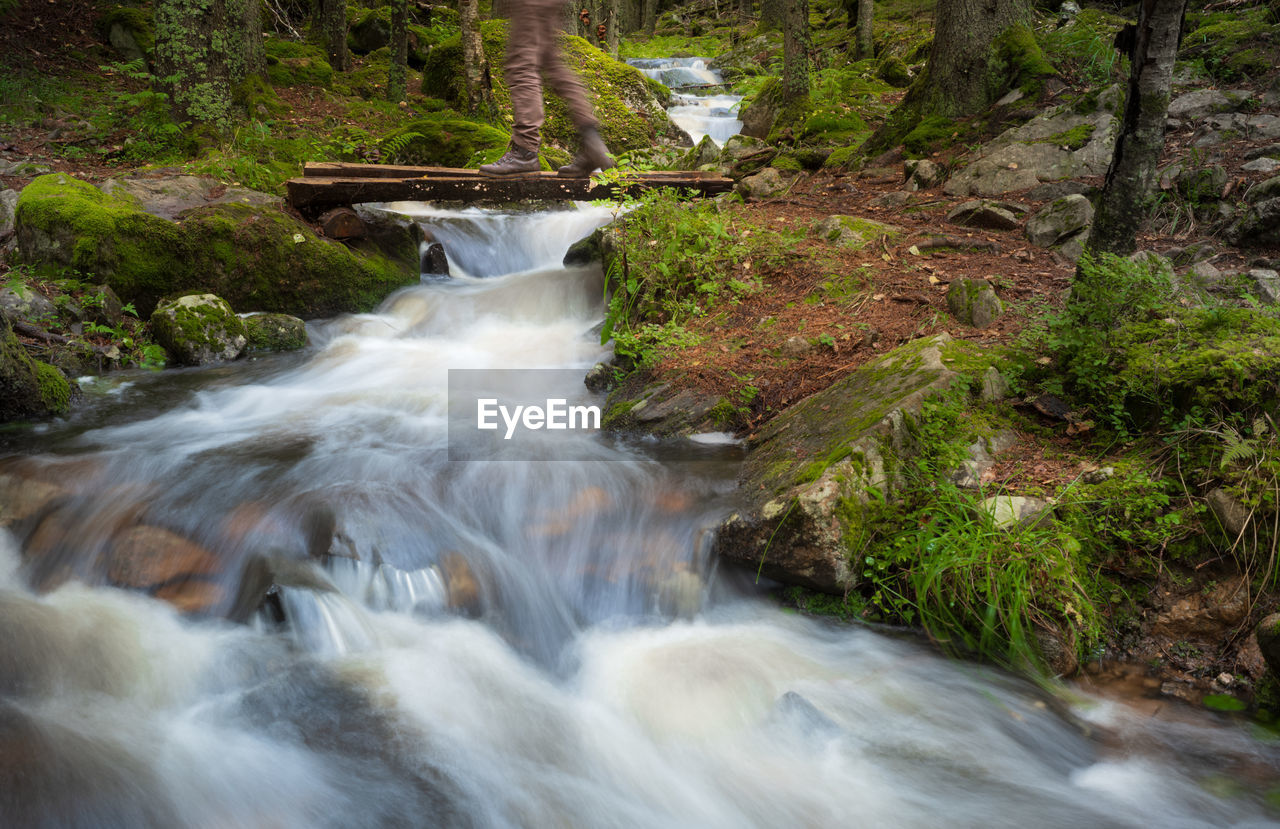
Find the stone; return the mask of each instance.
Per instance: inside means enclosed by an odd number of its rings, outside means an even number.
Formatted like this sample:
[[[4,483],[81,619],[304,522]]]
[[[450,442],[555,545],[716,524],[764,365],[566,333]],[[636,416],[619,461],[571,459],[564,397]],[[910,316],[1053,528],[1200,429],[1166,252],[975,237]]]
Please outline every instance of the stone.
[[[1199,133],[1192,141],[1192,146],[1197,149],[1207,149],[1220,146],[1225,140],[1224,136],[1216,130],[1206,130]]]
[[[908,424],[918,418],[926,401],[956,384],[961,376],[944,365],[941,352],[952,340],[944,334],[908,343],[859,368],[826,389],[788,407],[768,423],[751,439],[740,477],[740,507],[717,528],[712,548],[721,560],[774,580],[840,595],[860,584],[859,570],[849,564],[846,534],[858,531],[858,505],[892,496],[894,463],[886,464],[886,458],[907,459],[913,450]]]
[[[7,315],[0,313],[0,422],[37,418],[44,418],[68,412],[73,387],[59,370],[51,365],[32,359],[14,335]]]
[[[898,209],[904,207],[912,201],[912,197],[909,192],[901,191],[892,191],[871,199],[869,203],[871,206],[889,209]]]
[[[663,437],[672,436],[683,436],[722,429],[724,408],[730,405],[724,398],[690,389],[676,389],[670,383],[660,382],[647,386],[637,394],[628,393],[625,389],[616,389],[608,398],[601,425],[608,432],[634,432]]]
[[[1055,257],[1069,264],[1073,265],[1079,262],[1084,253],[1084,245],[1087,240],[1088,234],[1086,230],[1072,235],[1058,244],[1054,250]]]
[[[1229,178],[1227,171],[1220,165],[1210,165],[1186,168],[1178,171],[1173,182],[1177,192],[1193,203],[1201,203],[1216,200],[1220,198]]]
[[[927,159],[904,160],[904,173],[910,190],[927,189],[942,184],[946,176],[945,170],[937,163]]]
[[[248,342],[242,321],[225,301],[213,294],[185,295],[159,304],[151,316],[151,326],[157,342],[180,364],[192,366],[204,365],[236,359],[242,354]]]
[[[994,230],[1009,230],[1017,228],[1020,224],[1018,217],[1008,210],[995,204],[982,200],[973,200],[962,203],[947,213],[947,221],[961,226]]]
[[[611,364],[603,362],[597,362],[587,373],[584,378],[584,384],[587,389],[594,392],[606,392],[611,390],[616,383],[617,370]]]
[[[980,511],[990,516],[994,527],[998,529],[1031,529],[1041,526],[1052,517],[1052,508],[1045,500],[1024,496],[999,495],[983,499],[978,506]]]
[[[980,395],[981,399],[987,402],[998,403],[1003,401],[1009,396],[1010,390],[1009,383],[1000,371],[994,366],[989,366],[983,375]]]
[[[28,321],[35,322],[54,319],[58,316],[55,304],[32,287],[24,285],[12,287],[8,286],[0,287],[0,313],[12,321]]]
[[[0,176],[18,177],[27,176],[37,176],[49,173],[50,169],[48,166],[24,159],[12,161],[0,160]]]
[[[1245,130],[1252,140],[1274,140],[1280,137],[1280,117],[1269,114],[1260,114],[1247,117],[1245,124]]]
[[[1153,635],[1176,640],[1197,639],[1204,641],[1217,641],[1228,629],[1240,624],[1246,618],[1249,607],[1249,592],[1247,583],[1240,577],[1227,579],[1205,590],[1178,596],[1167,603],[1156,616],[1150,629]]]
[[[1240,535],[1246,528],[1251,516],[1249,510],[1220,488],[1215,488],[1206,495],[1206,501],[1227,535],[1233,538]]]
[[[1087,228],[1092,221],[1094,210],[1092,203],[1081,194],[1073,194],[1057,200],[1044,207],[1027,221],[1026,234],[1029,241],[1040,247],[1050,247]]]
[[[0,472],[0,528],[9,527],[36,515],[54,500],[68,493],[60,486],[8,472]]]
[[[1217,285],[1222,281],[1223,272],[1206,260],[1202,260],[1193,264],[1188,270],[1188,275],[1192,277],[1195,284],[1205,288]]]
[[[106,180],[99,187],[106,194],[133,200],[137,207],[155,216],[172,220],[187,210],[211,204],[239,203],[252,205],[283,206],[283,200],[279,197],[238,186],[227,186],[213,178],[184,175],[149,177],[137,176]]]
[[[1009,129],[983,147],[976,161],[952,175],[943,187],[945,194],[955,196],[993,196],[1008,192],[1033,188],[1042,182],[1104,175],[1109,167],[1119,124],[1116,114],[1122,94],[1115,86],[1099,94],[1097,111],[1081,114],[1069,105],[1053,107],[1025,124]],[[1064,146],[1062,138],[1082,130],[1089,136],[1078,147],[1075,140]]]
[[[795,357],[802,357],[810,353],[814,350],[812,344],[805,338],[801,336],[790,336],[783,344],[780,350],[784,356]]]
[[[1074,675],[1079,669],[1077,641],[1074,630],[1049,629],[1037,626],[1034,630],[1034,636],[1039,652],[1045,663],[1056,676],[1065,678]]]
[[[1248,189],[1245,195],[1245,201],[1251,204],[1274,198],[1280,198],[1280,175],[1257,183]]]
[[[1168,117],[1186,120],[1198,120],[1212,114],[1235,111],[1253,95],[1248,90],[1226,91],[1214,89],[1197,89],[1178,96],[1171,100],[1168,109]]]
[[[251,351],[266,351],[271,352],[297,350],[305,347],[310,342],[305,322],[299,318],[284,314],[258,312],[241,315],[248,347]]]
[[[1264,268],[1255,268],[1248,271],[1246,275],[1252,283],[1252,290],[1262,302],[1269,304],[1275,304],[1280,301],[1280,273],[1275,270]]]
[[[1280,143],[1277,143],[1248,149],[1244,154],[1245,160],[1252,160],[1264,157],[1268,157],[1280,159]]]
[[[1002,304],[991,285],[985,280],[979,280],[962,277],[951,282],[947,292],[947,302],[949,310],[959,322],[978,328],[988,328],[999,316],[1003,310]]]
[[[0,190],[0,243],[15,233],[16,208],[19,197],[18,191],[11,189]]]
[[[1026,194],[1026,198],[1033,201],[1053,201],[1069,195],[1082,194],[1087,196],[1097,189],[1083,182],[1071,180],[1048,182],[1038,185]]]
[[[695,170],[706,164],[718,164],[721,156],[721,148],[708,136],[703,137],[699,143],[685,154],[678,165],[678,169],[685,170]]]
[[[1276,677],[1280,677],[1280,613],[1272,613],[1264,618],[1255,629],[1257,642],[1270,673]]]
[[[811,227],[811,234],[831,244],[844,248],[859,249],[870,243],[874,243],[886,238],[891,238],[901,233],[903,228],[894,225],[886,224],[858,217],[837,214],[824,218]]]
[[[966,489],[980,489],[988,472],[995,466],[995,456],[1017,444],[1016,434],[1009,430],[1002,430],[992,436],[979,439],[967,447],[967,457],[952,475],[951,480],[956,486]]]
[[[1234,244],[1244,247],[1271,247],[1280,246],[1280,196],[1272,198],[1261,199],[1250,206],[1225,232],[1226,238]]]
[[[783,177],[779,170],[772,167],[766,167],[758,173],[747,177],[737,183],[735,188],[740,195],[748,201],[765,199],[785,193],[791,185],[791,180]]]
[[[1094,485],[1102,483],[1114,477],[1115,471],[1114,467],[1110,466],[1098,467],[1100,468],[1089,469],[1082,473],[1081,479],[1084,483]]]
[[[1280,169],[1280,161],[1269,157],[1261,157],[1247,162],[1241,166],[1242,170],[1248,172],[1258,172],[1266,174],[1272,173]]]

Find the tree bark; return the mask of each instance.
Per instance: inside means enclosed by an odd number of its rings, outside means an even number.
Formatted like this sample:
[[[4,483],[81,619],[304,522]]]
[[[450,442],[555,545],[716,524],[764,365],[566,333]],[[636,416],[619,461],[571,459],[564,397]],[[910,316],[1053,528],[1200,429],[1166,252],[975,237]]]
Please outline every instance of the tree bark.
[[[785,17],[783,30],[784,62],[783,85],[783,98],[785,102],[790,103],[809,95],[809,66],[808,53],[810,42],[809,9],[809,0],[787,0],[785,8]]]
[[[761,23],[763,27],[775,29],[782,27],[786,14],[786,5],[789,0],[761,0]]]
[[[739,16],[745,19],[752,17],[753,7],[752,0],[739,0],[738,5]]]
[[[237,118],[234,107],[236,88],[252,75],[260,75],[264,69],[260,5],[256,0],[157,0],[154,10],[156,76],[162,78],[175,115],[179,120],[211,125],[220,130],[227,130]]]
[[[609,0],[607,7],[607,18],[605,22],[608,28],[606,38],[608,53],[616,59],[619,49],[619,39],[621,24],[620,0]]]
[[[953,117],[979,112],[991,103],[993,91],[987,81],[992,45],[1001,34],[1016,24],[1025,22],[1029,18],[1030,4],[1025,0],[940,0],[937,7],[934,39],[928,63],[928,82],[922,103],[924,113]]]
[[[1147,214],[1157,166],[1164,147],[1164,134],[1174,66],[1187,0],[1141,0],[1140,6],[1124,115],[1088,242],[1090,250],[1126,255],[1136,250],[1136,235]]]
[[[459,0],[459,22],[463,61],[464,84],[468,113],[486,116],[492,115],[494,110],[490,71],[484,51],[478,15],[478,0]]]
[[[512,0],[493,0],[491,7],[490,19],[508,19],[510,16],[510,7]]]
[[[642,27],[645,33],[650,36],[654,34],[656,27],[658,0],[642,0]]]
[[[857,0],[857,9],[856,54],[856,59],[874,58],[873,28],[874,8],[874,0]]]
[[[346,0],[319,0],[318,12],[320,29],[328,60],[333,70],[342,72],[351,71],[352,61],[347,45]]]
[[[391,58],[389,66],[386,91],[387,99],[392,102],[401,102],[407,97],[408,19],[408,0],[390,0],[391,10],[390,44]]]

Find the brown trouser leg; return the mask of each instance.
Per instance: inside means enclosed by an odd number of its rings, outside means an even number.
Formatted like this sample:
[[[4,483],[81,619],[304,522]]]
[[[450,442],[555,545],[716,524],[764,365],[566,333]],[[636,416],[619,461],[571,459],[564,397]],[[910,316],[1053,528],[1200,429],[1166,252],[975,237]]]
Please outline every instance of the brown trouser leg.
[[[512,103],[513,125],[512,143],[519,148],[536,152],[540,146],[540,131],[545,119],[542,89],[543,74],[550,89],[565,100],[571,117],[578,130],[599,126],[581,83],[574,71],[567,65],[558,44],[559,23],[565,19],[565,0],[515,0],[511,18],[505,69],[507,83]]]

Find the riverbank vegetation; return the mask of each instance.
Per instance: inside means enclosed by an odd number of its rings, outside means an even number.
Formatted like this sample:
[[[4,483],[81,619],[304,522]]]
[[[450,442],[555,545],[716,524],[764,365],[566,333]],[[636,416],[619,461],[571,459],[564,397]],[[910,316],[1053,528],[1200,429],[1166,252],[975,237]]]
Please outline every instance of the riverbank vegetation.
[[[1161,679],[1163,693],[1195,700],[1228,692],[1265,708],[1280,698],[1253,627],[1276,607],[1280,535],[1280,313],[1280,183],[1280,23],[1273,3],[1191,4],[1171,77],[1173,103],[1152,193],[1135,205],[1137,258],[1082,254],[1117,132],[1126,128],[1125,87],[1131,68],[1122,38],[1131,10],[1100,4],[1078,9],[995,3],[990,54],[963,56],[941,40],[974,21],[940,18],[959,4],[887,0],[875,4],[870,51],[857,48],[858,15],[836,2],[807,3],[800,32],[769,4],[658,3],[649,27],[640,4],[591,4],[591,20],[619,17],[601,49],[593,26],[576,23],[569,53],[585,71],[609,141],[627,170],[666,166],[715,170],[739,180],[736,196],[697,204],[668,193],[645,199],[600,240],[612,287],[604,332],[618,355],[608,370],[614,412],[657,384],[705,397],[714,425],[754,441],[781,414],[907,343],[945,333],[967,345],[944,352],[956,380],[902,416],[907,444],[876,436],[885,485],[852,490],[851,441],[807,450],[796,462],[795,486],[831,483],[847,582],[824,593],[803,582],[778,588],[779,599],[803,611],[920,628],[943,647],[1025,669],[1101,676],[1108,660],[1141,664]],[[252,48],[214,56],[227,66],[215,90],[173,77],[179,44],[169,12],[181,2],[0,3],[0,184],[33,205],[54,172],[74,178],[67,194],[116,178],[212,177],[201,200],[240,186],[274,197],[307,160],[473,166],[501,155],[511,126],[500,66],[507,25],[483,2],[475,32],[450,4],[410,4],[403,27],[375,0],[346,3],[341,58],[307,1],[227,2]],[[69,376],[166,360],[138,311],[175,292],[204,286],[190,268],[158,266],[148,279],[189,278],[130,296],[110,265],[124,250],[80,228],[61,245],[35,245],[68,222],[40,221],[9,206],[0,279],[7,296],[42,296],[41,315],[11,323],[26,353]],[[272,228],[272,282],[288,283],[295,248],[337,263],[312,268],[317,285],[332,270],[367,274],[351,295],[318,305],[306,284],[276,304],[246,294],[247,308],[308,316],[369,307],[378,292],[411,277],[385,248],[347,251],[280,209],[200,206],[176,222],[112,196],[113,215],[173,237],[162,253],[243,283],[236,242]],[[744,139],[690,149],[662,113],[672,91],[609,57],[692,55],[711,57],[730,90],[743,95]],[[542,159],[548,170],[572,156],[575,137],[554,98]],[[128,310],[108,320],[91,314],[108,283]],[[943,85],[965,60],[983,65],[973,89]],[[72,398],[57,388],[45,413],[64,412]],[[469,73],[466,55],[483,53],[488,69]],[[795,520],[784,503],[769,528]],[[124,273],[146,264],[130,253]]]

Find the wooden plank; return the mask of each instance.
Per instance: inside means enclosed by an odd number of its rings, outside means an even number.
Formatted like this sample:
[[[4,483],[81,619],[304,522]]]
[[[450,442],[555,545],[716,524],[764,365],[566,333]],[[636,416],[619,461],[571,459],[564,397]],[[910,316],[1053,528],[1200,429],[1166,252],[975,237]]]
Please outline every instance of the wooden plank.
[[[621,187],[597,185],[590,180],[561,177],[551,173],[533,173],[504,177],[488,177],[480,175],[397,179],[348,177],[337,178],[303,177],[285,182],[288,202],[301,212],[314,215],[334,207],[370,202],[413,201],[491,201],[508,202],[528,200],[587,200],[615,197],[620,191],[633,194],[656,187],[674,187],[702,195],[713,195],[731,190],[734,182],[725,178],[642,175]]]
[[[404,166],[396,165],[341,163],[327,162],[305,162],[302,176],[309,177],[342,179],[363,178],[384,178],[397,179],[420,178],[464,178],[489,180],[493,177],[484,177],[474,169],[460,168]],[[717,173],[705,171],[648,171],[632,173],[632,177],[644,180],[697,180],[715,181],[724,178]],[[521,179],[527,176],[556,176],[554,172],[519,174]]]

